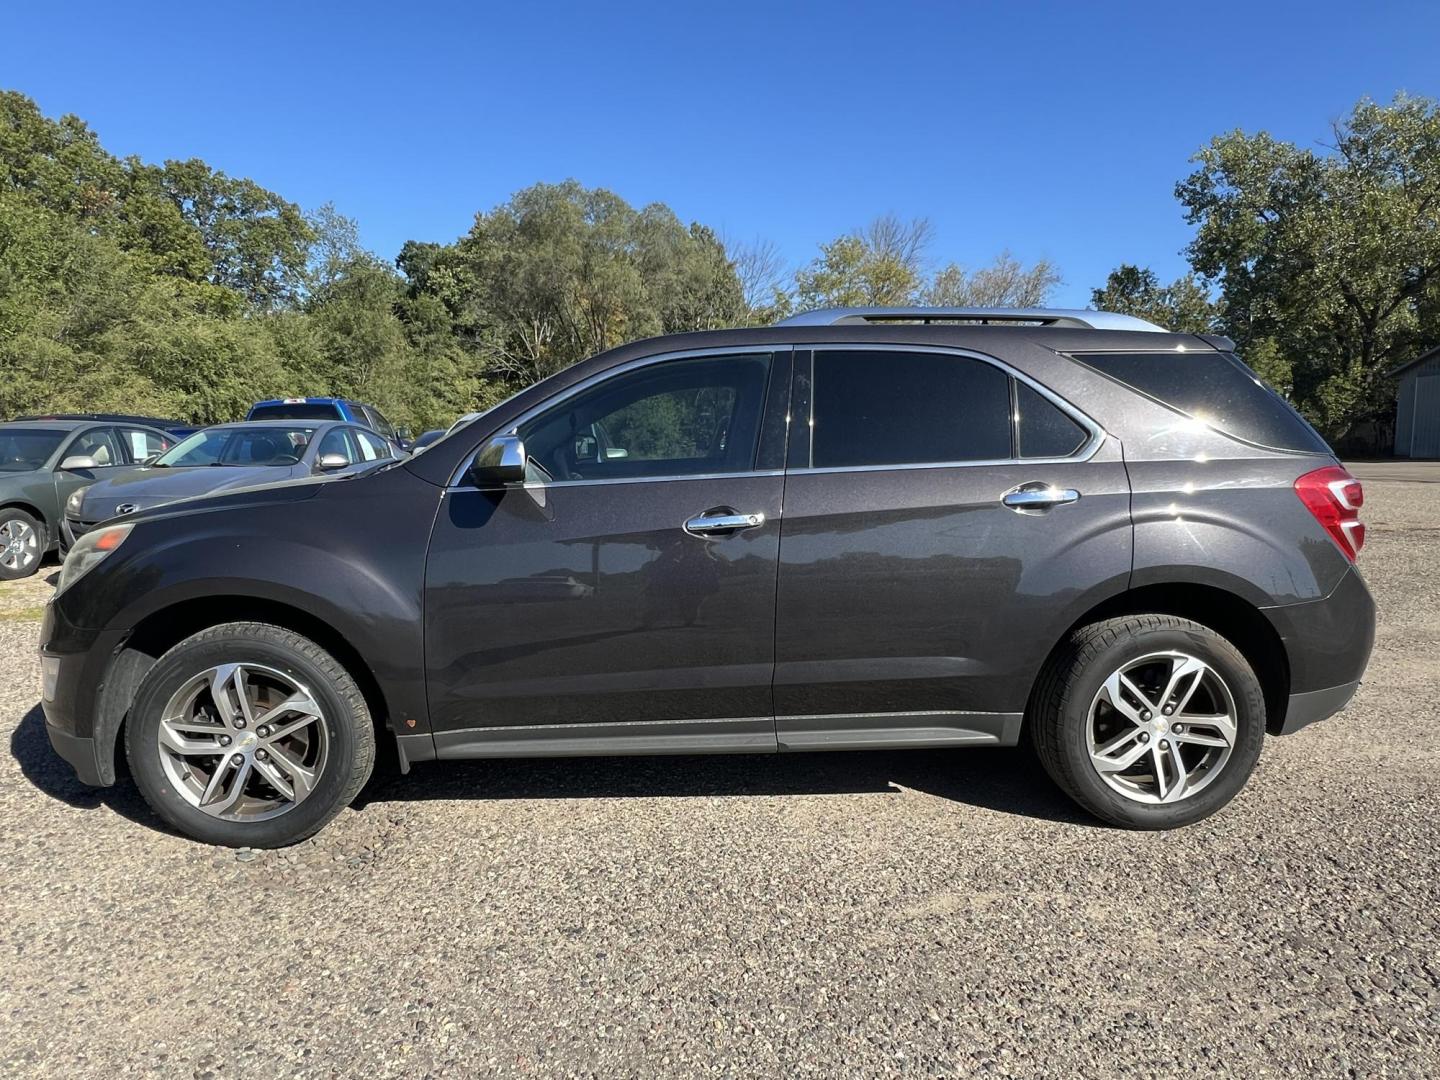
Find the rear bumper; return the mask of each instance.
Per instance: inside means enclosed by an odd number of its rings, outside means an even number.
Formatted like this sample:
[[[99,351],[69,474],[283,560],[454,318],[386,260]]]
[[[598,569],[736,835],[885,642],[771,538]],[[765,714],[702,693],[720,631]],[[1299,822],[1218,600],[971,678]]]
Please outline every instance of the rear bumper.
[[[1289,666],[1290,691],[1284,716],[1272,717],[1268,729],[1271,734],[1287,734],[1337,713],[1353,697],[1368,664],[1374,643],[1376,611],[1374,602],[1359,571],[1352,566],[1329,597],[1311,602],[1263,609],[1282,640]]]
[[[1359,686],[1359,680],[1322,690],[1290,695],[1283,721],[1273,730],[1274,734],[1284,735],[1291,734],[1311,724],[1328,718],[1341,710],[1349,703]]]

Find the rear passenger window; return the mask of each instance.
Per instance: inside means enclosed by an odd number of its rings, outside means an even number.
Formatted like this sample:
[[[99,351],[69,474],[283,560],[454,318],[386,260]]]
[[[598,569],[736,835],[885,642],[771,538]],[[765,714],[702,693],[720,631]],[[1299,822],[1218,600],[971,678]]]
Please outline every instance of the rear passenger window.
[[[1285,450],[1330,453],[1328,445],[1291,406],[1230,353],[1206,350],[1179,352],[1074,354],[1077,360],[1221,432],[1260,446]]]
[[[812,464],[815,468],[1005,460],[1012,457],[1009,376],[997,368],[978,360],[956,355],[901,351],[841,350],[815,353]]]
[[[164,451],[172,443],[155,433],[139,429],[123,428],[121,432],[122,439],[126,442],[133,462],[141,462]]]
[[[1028,384],[1016,380],[1016,426],[1019,458],[1055,458],[1066,457],[1078,451],[1089,437],[1085,429],[1063,411]]]

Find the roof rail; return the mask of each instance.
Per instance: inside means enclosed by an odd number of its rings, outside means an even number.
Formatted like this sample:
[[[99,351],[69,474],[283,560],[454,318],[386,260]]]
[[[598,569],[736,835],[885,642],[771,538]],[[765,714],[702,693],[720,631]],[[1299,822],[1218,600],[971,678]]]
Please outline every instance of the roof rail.
[[[1130,315],[1082,309],[922,307],[851,307],[819,309],[798,314],[779,321],[776,326],[813,326],[904,323],[943,324],[949,323],[1016,324],[1092,329],[1166,332],[1163,327]]]

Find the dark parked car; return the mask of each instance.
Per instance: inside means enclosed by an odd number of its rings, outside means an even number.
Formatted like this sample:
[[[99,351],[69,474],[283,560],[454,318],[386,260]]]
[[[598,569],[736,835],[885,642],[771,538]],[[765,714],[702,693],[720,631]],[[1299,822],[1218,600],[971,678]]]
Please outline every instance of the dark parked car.
[[[422,451],[459,428],[464,426],[482,415],[482,412],[469,412],[459,417],[448,429],[437,429],[427,430],[415,438],[410,448],[412,453],[417,453]]]
[[[350,476],[204,497],[92,530],[71,551],[43,628],[44,705],[51,742],[87,784],[113,784],[120,742],[141,792],[167,823],[207,842],[279,846],[313,833],[357,795],[383,738],[402,765],[439,758],[1010,746],[1028,735],[1053,779],[1100,819],[1141,829],[1185,825],[1221,808],[1247,781],[1267,733],[1287,734],[1342,709],[1363,675],[1374,635],[1374,607],[1359,570],[1361,489],[1314,431],[1217,339],[1166,333],[1140,321],[1096,312],[883,310],[812,313],[775,327],[671,336],[610,350],[531,387],[418,456]]]
[[[307,420],[335,420],[367,426],[380,434],[400,448],[408,450],[411,442],[409,432],[402,428],[396,429],[375,406],[336,397],[293,397],[262,401],[252,405],[247,414],[246,420],[302,419]]]
[[[218,425],[198,431],[148,463],[72,493],[67,499],[62,527],[67,548],[98,522],[186,498],[325,473],[338,474],[397,456],[393,445],[370,429],[343,423],[279,420]]]
[[[80,420],[99,421],[156,428],[178,438],[192,433],[198,429],[197,425],[177,420],[158,418],[141,415],[112,413],[57,413],[42,415],[31,415],[15,418],[19,420]]]
[[[105,478],[171,446],[175,440],[166,432],[149,426],[127,422],[105,423],[71,419],[20,421],[0,424],[0,579],[15,579],[36,573],[46,552],[57,546],[60,535],[61,510],[71,491]]]

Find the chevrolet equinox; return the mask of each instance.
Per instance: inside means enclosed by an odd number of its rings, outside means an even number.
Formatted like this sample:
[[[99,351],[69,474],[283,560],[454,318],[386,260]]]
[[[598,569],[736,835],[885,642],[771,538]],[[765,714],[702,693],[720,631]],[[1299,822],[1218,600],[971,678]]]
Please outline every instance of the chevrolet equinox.
[[[1339,711],[1354,694],[1372,648],[1375,608],[1355,561],[1364,539],[1361,489],[1314,430],[1235,356],[1227,339],[1167,333],[1138,319],[1092,311],[867,309],[812,312],[771,327],[684,334],[626,345],[577,364],[519,393],[412,458],[378,463],[351,476],[304,478],[145,509],[87,531],[68,555],[42,629],[43,702],[50,742],[87,785],[113,785],[121,753],[146,800],[167,824],[209,843],[276,847],[312,835],[358,795],[384,739],[406,772],[415,761],[484,757],[773,752],[1031,744],[1056,783],[1098,818],[1123,827],[1168,828],[1197,821],[1226,804],[1248,780],[1266,733],[1284,735]]]

